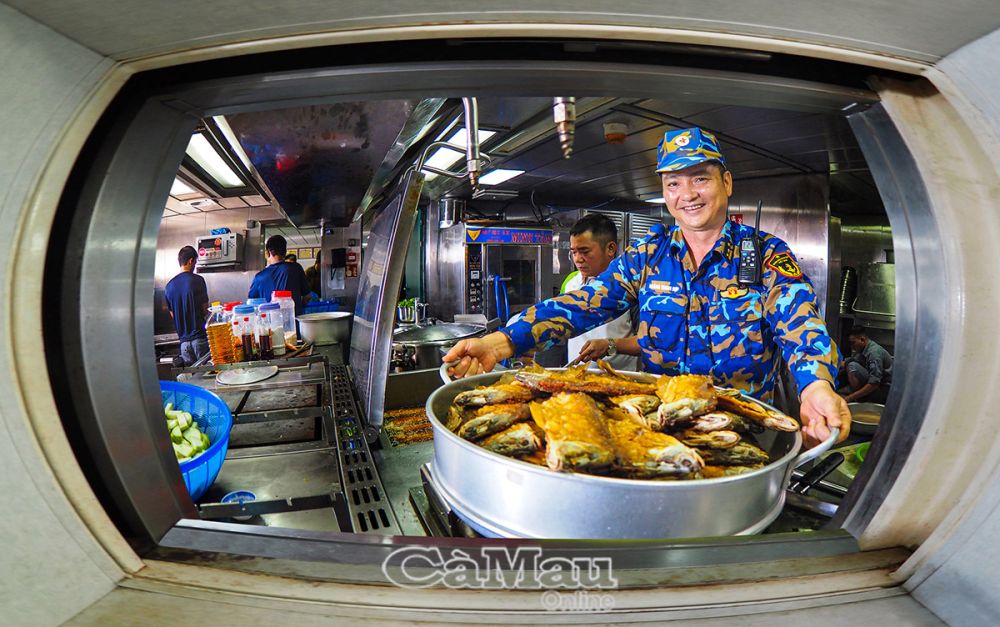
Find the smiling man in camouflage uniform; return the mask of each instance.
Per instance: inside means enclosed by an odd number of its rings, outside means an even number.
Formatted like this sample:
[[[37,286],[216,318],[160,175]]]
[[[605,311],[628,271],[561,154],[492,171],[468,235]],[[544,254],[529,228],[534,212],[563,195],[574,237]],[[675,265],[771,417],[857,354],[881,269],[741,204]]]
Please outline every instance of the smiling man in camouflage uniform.
[[[815,294],[786,243],[770,234],[760,233],[761,282],[741,287],[737,280],[740,241],[754,230],[727,220],[728,200],[732,192],[732,178],[714,136],[697,128],[667,132],[658,149],[657,173],[661,174],[666,205],[677,224],[668,228],[658,225],[582,289],[547,300],[527,310],[517,322],[485,338],[460,342],[445,357],[445,361],[462,361],[451,370],[457,375],[492,369],[497,361],[532,349],[543,350],[607,322],[638,303],[640,320],[637,337],[646,371],[673,375],[687,373],[711,375],[717,385],[737,388],[761,400],[771,400],[782,355],[798,387],[805,435],[813,441],[826,439],[829,427],[840,427],[845,438],[851,417],[845,403],[832,386],[837,374],[838,352],[818,312]]]

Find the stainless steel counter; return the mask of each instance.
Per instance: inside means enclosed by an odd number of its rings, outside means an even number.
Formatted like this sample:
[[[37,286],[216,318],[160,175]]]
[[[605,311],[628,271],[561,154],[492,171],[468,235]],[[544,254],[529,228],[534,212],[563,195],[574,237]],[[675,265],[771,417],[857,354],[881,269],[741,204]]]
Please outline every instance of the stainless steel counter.
[[[393,447],[383,432],[379,439],[379,447],[371,452],[378,468],[388,497],[397,516],[404,535],[428,535],[410,498],[411,490],[421,488],[420,468],[433,458],[433,441],[428,441]],[[442,385],[437,369],[391,374],[387,378],[384,410],[414,407],[422,407],[431,393]]]
[[[255,494],[258,502],[281,501],[290,510],[251,516],[245,523],[250,524],[322,531],[342,531],[335,507],[335,495],[342,492],[337,461],[337,452],[334,447],[318,443],[308,447],[298,447],[282,451],[279,447],[260,447],[256,450],[250,449],[238,450],[228,455],[218,478],[202,499],[206,503],[218,503],[228,493],[239,490],[249,490]],[[201,509],[203,517],[213,514],[211,507],[206,505]]]
[[[366,441],[347,367],[342,365],[342,347],[335,345],[308,357],[221,366],[222,370],[259,365],[279,365],[278,374],[258,382],[240,385],[218,384],[214,366],[188,368],[177,376],[178,380],[215,392],[227,403],[234,417],[230,446],[218,478],[197,506],[203,519],[317,531],[348,531],[397,535],[401,532]],[[240,490],[253,492],[257,500],[241,505],[220,503],[225,494]]]
[[[322,385],[325,380],[325,363],[320,359],[312,357],[313,361],[305,361],[283,365],[278,359],[271,362],[253,362],[235,365],[251,369],[256,364],[274,363],[279,365],[279,371],[275,376],[255,383],[238,385],[221,384],[216,381],[216,368],[212,366],[196,369],[196,372],[186,372],[178,375],[177,380],[183,382],[199,386],[217,393],[260,391],[272,391],[277,389],[310,385]],[[300,360],[290,360],[296,362]]]
[[[384,434],[380,438],[381,448],[373,451],[373,456],[378,467],[386,493],[397,516],[403,535],[419,536],[428,535],[427,531],[411,500],[411,489],[421,489],[420,467],[433,459],[433,441],[421,442],[393,448]]]

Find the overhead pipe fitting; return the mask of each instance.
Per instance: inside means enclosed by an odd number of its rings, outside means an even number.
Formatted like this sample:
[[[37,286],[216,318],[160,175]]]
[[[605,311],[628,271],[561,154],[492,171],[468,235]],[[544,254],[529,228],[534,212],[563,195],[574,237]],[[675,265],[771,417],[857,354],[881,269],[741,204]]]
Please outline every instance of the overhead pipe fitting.
[[[553,114],[560,144],[564,158],[569,159],[572,153],[575,130],[576,114],[575,97],[555,97],[553,100]]]

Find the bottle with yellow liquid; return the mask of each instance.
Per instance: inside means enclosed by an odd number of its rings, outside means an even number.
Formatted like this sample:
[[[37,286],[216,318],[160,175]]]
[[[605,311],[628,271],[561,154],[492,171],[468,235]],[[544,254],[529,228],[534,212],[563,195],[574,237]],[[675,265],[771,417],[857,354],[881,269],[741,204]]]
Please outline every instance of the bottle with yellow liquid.
[[[222,304],[214,301],[210,309],[211,314],[206,324],[206,331],[213,364],[218,365],[236,362],[233,350],[232,334],[229,322],[224,318]]]

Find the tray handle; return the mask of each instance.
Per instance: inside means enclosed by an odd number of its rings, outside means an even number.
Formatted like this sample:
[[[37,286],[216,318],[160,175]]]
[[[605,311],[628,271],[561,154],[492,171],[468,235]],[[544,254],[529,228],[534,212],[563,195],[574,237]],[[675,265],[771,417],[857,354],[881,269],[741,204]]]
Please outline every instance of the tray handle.
[[[439,369],[439,374],[441,379],[446,385],[456,380],[450,377],[448,370],[451,367],[458,364],[460,362],[455,361],[453,362],[445,362]],[[493,369],[492,371],[500,371],[507,370],[507,368],[498,363]]]
[[[793,468],[799,467],[817,458],[832,448],[836,442],[841,430],[836,427],[832,429],[829,437],[818,445],[799,455],[793,464]]]
[[[444,362],[439,369],[440,377],[445,384],[450,384],[453,380],[450,376],[448,369],[453,366],[460,362],[454,361],[452,362]]]

